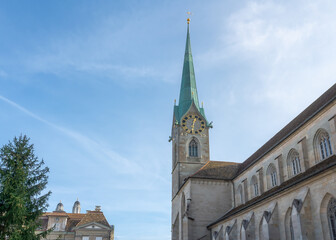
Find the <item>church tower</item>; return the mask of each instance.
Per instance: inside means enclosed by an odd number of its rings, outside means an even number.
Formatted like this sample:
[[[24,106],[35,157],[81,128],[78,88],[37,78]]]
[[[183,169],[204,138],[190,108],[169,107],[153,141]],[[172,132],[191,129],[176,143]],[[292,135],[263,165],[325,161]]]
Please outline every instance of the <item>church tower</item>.
[[[206,119],[203,107],[199,103],[195,76],[191,49],[189,29],[189,20],[188,18],[186,45],[184,59],[181,85],[178,106],[175,101],[171,138],[172,144],[172,198],[176,195],[186,179],[197,171],[209,161],[209,129],[211,126]]]

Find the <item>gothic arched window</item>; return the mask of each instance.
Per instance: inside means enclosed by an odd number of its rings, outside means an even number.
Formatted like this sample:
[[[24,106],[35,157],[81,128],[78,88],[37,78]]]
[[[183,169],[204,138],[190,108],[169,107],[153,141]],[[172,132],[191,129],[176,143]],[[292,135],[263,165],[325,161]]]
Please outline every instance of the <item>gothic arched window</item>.
[[[192,157],[198,157],[198,145],[195,139],[192,139],[189,144],[189,156]]]
[[[289,176],[294,176],[300,173],[301,171],[301,166],[299,154],[295,149],[291,149],[291,150],[288,155],[287,163]]]
[[[297,152],[293,152],[293,154],[291,156],[291,163],[293,174],[294,175],[295,175],[301,172],[301,168],[299,154]]]
[[[328,205],[327,212],[329,225],[331,237],[332,240],[336,240],[336,200],[335,198],[331,198]]]
[[[277,184],[277,175],[276,168],[272,162],[268,167],[267,170],[266,175],[267,173],[267,179],[268,189],[269,189],[276,186]]]
[[[318,156],[319,160],[323,160],[333,154],[330,139],[329,134],[324,130],[320,130],[317,135],[317,136],[315,140],[315,146],[318,153]]]

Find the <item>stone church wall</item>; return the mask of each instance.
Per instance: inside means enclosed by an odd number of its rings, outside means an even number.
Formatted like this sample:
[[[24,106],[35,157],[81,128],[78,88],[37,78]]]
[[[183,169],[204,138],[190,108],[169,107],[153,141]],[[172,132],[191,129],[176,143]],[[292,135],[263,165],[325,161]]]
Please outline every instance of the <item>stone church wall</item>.
[[[222,229],[227,229],[236,228],[236,230],[226,234],[227,231],[223,231],[221,239],[249,239],[247,235],[242,235],[247,232],[244,229],[244,224],[249,224],[254,220],[254,226],[252,226],[254,237],[250,239],[284,239],[290,239],[290,229],[288,217],[292,217],[293,230],[294,234],[294,239],[321,239],[330,240],[330,234],[326,213],[326,207],[328,200],[332,197],[336,198],[336,166],[327,171],[289,189],[249,208],[217,224],[211,228],[212,238],[214,240],[220,239],[218,232]]]
[[[264,156],[256,163],[250,167],[237,177],[234,179],[235,197],[236,206],[241,205],[239,188],[241,185],[242,191],[242,195],[243,203],[254,197],[253,186],[251,186],[251,180],[254,175],[258,178],[259,195],[273,187],[270,184],[271,179],[267,172],[270,165],[272,165],[276,168],[277,176],[277,185],[293,177],[291,164],[288,158],[289,153],[294,150],[298,152],[300,161],[301,171],[302,172],[320,162],[317,149],[315,142],[315,137],[319,130],[322,129],[328,133],[330,137],[333,153],[335,153],[336,147],[336,133],[335,124],[336,104],[335,102],[322,111],[311,120]]]
[[[173,200],[172,205],[173,212],[172,215],[172,239],[176,240],[189,239],[197,239],[201,237],[206,237],[203,239],[209,239],[209,232],[206,227],[211,222],[217,219],[225,212],[232,208],[232,204],[233,190],[231,181],[195,179],[191,178],[187,182],[180,190]]]

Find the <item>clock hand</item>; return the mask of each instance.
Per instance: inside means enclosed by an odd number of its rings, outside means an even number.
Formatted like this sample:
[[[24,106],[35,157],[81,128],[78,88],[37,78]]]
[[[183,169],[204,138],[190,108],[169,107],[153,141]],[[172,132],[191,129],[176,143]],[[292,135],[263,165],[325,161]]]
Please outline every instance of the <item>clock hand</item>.
[[[192,127],[192,131],[194,131],[194,126],[196,121],[196,117],[193,121]]]

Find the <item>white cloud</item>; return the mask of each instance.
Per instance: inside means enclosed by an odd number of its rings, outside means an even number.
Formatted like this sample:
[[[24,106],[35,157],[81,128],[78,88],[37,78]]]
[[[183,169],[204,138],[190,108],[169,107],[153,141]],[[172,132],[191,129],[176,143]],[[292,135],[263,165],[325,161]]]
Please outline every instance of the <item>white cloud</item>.
[[[308,1],[284,2],[273,1],[261,2],[250,2],[244,7],[222,20],[225,24],[225,30],[220,36],[221,48],[211,49],[203,55],[203,59],[211,59],[211,63],[215,62],[225,64],[232,58],[241,62],[243,72],[246,60],[255,75],[253,86],[246,84],[243,88],[249,87],[252,94],[252,99],[257,102],[266,102],[272,106],[293,113],[307,105],[335,82],[336,70],[334,63],[336,59],[336,32],[334,31],[336,19],[336,2],[328,1]],[[246,69],[247,74],[251,71]]]

